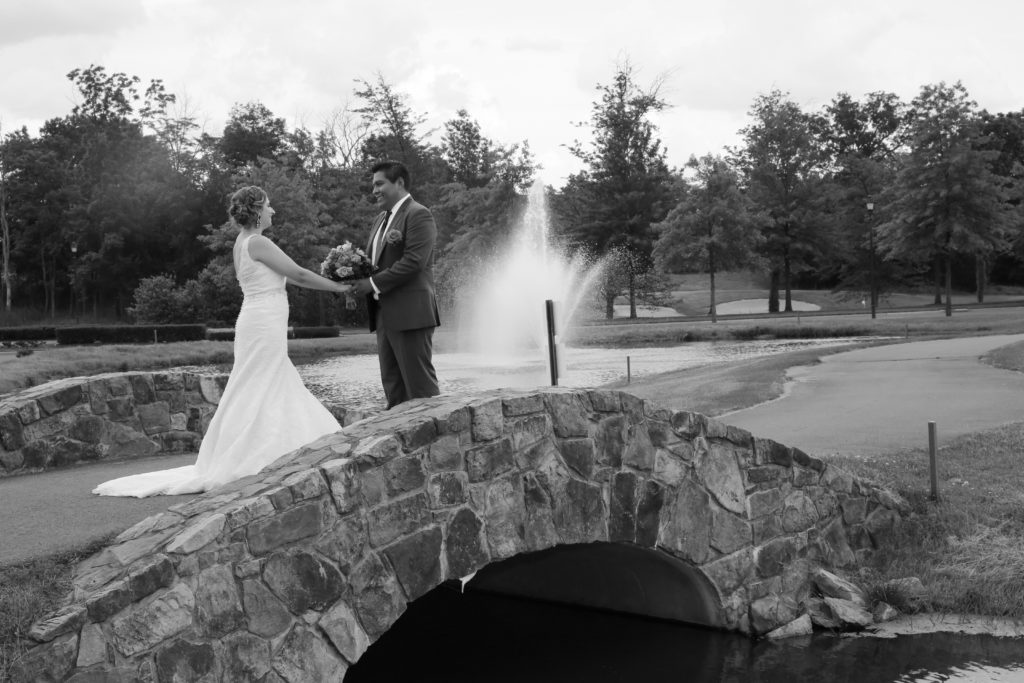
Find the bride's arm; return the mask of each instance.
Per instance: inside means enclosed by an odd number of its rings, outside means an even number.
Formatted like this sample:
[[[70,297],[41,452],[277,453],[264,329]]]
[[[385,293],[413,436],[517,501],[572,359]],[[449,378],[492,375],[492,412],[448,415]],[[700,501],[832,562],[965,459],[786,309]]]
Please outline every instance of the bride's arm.
[[[305,288],[343,293],[351,289],[351,285],[332,281],[298,265],[274,243],[261,235],[250,240],[248,244],[250,258],[264,264],[280,275],[286,277],[291,283]]]

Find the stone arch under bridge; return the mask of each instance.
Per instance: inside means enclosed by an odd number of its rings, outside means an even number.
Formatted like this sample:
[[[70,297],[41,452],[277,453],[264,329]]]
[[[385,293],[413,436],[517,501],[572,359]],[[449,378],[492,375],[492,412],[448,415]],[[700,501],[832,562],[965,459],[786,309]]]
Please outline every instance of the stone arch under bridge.
[[[575,594],[543,596],[691,621],[758,636],[797,618],[814,567],[850,567],[889,537],[907,505],[896,496],[796,450],[698,414],[670,410],[621,392],[553,388],[534,392],[489,392],[466,398],[441,397],[416,401],[357,423],[284,456],[265,470],[142,521],[77,568],[73,591],[63,608],[34,625],[31,635],[38,643],[16,665],[16,677],[31,680],[171,680],[337,680],[401,615],[406,605],[442,582],[474,574],[483,587],[526,593],[537,590],[530,573]],[[643,587],[608,605],[587,581],[571,581],[580,562],[603,563],[590,584],[619,586],[624,571]]]

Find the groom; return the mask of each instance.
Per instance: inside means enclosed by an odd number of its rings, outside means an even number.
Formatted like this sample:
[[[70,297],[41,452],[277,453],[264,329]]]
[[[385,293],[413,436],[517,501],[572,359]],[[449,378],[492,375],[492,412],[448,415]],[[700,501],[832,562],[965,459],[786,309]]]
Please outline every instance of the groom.
[[[384,210],[374,221],[367,250],[374,268],[373,276],[354,282],[354,293],[367,296],[370,332],[376,332],[381,377],[389,408],[411,399],[439,395],[439,389],[432,361],[432,339],[434,328],[440,324],[433,284],[432,261],[437,229],[430,211],[412,199],[409,193],[410,177],[405,165],[396,161],[382,161],[371,167],[373,192]]]

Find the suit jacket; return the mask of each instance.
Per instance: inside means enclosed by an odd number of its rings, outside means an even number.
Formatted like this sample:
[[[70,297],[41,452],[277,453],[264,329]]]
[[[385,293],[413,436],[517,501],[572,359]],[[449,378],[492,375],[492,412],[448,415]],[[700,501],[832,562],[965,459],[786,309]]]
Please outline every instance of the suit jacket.
[[[397,210],[383,239],[375,270],[372,276],[373,282],[380,291],[379,301],[371,294],[367,296],[370,332],[376,330],[377,312],[381,312],[381,324],[384,329],[398,331],[438,326],[440,322],[433,283],[432,264],[437,231],[435,222],[429,210],[409,197]],[[374,221],[366,253],[372,256],[372,241],[384,217],[384,211]]]

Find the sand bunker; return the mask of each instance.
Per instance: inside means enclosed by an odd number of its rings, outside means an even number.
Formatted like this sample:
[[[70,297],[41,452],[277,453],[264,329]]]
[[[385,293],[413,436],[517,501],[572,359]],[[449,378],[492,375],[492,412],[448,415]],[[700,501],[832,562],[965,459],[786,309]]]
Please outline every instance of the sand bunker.
[[[717,313],[722,315],[733,314],[768,313],[768,299],[744,299],[722,303],[717,305]],[[792,304],[793,311],[816,311],[820,310],[820,306],[812,303],[794,300]],[[784,306],[784,302],[780,300],[780,311]]]

